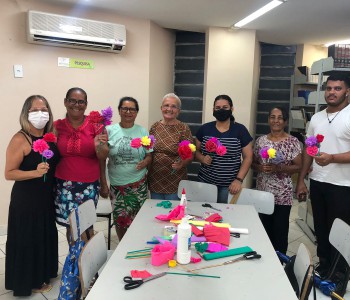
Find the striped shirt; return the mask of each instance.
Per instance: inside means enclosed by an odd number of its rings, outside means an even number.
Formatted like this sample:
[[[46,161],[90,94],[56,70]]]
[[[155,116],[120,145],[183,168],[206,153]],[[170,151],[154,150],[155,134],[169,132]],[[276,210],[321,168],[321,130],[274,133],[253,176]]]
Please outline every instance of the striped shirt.
[[[232,122],[228,131],[222,133],[217,130],[216,125],[216,120],[205,124],[201,126],[196,135],[196,137],[201,143],[201,153],[204,155],[210,155],[212,158],[212,162],[209,166],[202,164],[199,171],[198,177],[201,181],[219,186],[229,186],[236,177],[241,165],[242,148],[248,145],[253,139],[244,125]],[[215,153],[211,153],[206,150],[205,147],[206,142],[213,137],[217,137],[221,144],[227,148],[227,152],[224,156],[219,156]]]

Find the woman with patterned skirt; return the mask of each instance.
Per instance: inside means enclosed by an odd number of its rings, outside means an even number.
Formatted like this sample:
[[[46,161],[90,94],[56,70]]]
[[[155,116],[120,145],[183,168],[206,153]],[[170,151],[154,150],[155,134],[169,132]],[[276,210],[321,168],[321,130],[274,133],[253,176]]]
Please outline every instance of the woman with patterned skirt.
[[[141,126],[134,123],[139,110],[139,106],[137,100],[131,97],[123,97],[120,101],[118,107],[119,114],[121,119],[120,123],[106,127],[108,135],[108,146],[104,145],[108,152],[108,175],[110,183],[110,189],[108,187],[105,169],[107,165],[105,161],[101,162],[101,191],[100,193],[102,197],[110,197],[113,209],[113,218],[119,240],[121,240],[147,197],[147,168],[152,159],[151,155],[152,149],[147,149],[144,147],[135,148],[131,147],[132,140],[136,138],[141,138],[149,135],[147,130]]]

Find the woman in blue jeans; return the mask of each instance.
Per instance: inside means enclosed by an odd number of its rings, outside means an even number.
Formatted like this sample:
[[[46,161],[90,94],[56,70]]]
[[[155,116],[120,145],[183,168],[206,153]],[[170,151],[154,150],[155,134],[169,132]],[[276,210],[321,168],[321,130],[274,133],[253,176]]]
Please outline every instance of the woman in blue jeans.
[[[244,125],[236,123],[232,114],[233,110],[233,104],[231,98],[226,95],[220,95],[215,98],[213,109],[213,115],[217,120],[205,124],[200,127],[196,135],[196,159],[202,164],[199,170],[198,179],[204,182],[216,185],[218,189],[218,194],[217,203],[227,203],[228,193],[235,194],[239,192],[244,179],[249,170],[253,157],[252,143],[252,138]],[[218,145],[224,146],[226,150],[222,152],[212,149],[210,146],[214,137]]]

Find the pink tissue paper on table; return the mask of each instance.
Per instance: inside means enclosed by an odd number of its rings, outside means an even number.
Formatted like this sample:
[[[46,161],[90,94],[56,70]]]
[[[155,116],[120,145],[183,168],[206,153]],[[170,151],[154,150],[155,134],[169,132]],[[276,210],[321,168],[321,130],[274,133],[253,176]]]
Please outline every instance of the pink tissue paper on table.
[[[167,215],[163,215],[161,214],[156,216],[155,218],[156,218],[163,221],[169,221],[173,219],[175,220],[179,220],[183,218],[184,216],[184,206],[182,205],[178,205]]]
[[[169,260],[173,260],[174,259],[175,251],[175,246],[169,242],[165,242],[164,244],[158,244],[152,249],[151,254],[151,261],[152,265],[157,266],[159,266],[163,264],[167,264]]]
[[[209,216],[209,217],[205,219],[205,221],[212,222],[218,222],[222,221],[223,217],[222,219],[222,216],[217,213],[215,213]]]
[[[139,278],[144,279],[149,277],[153,275],[152,274],[145,270],[141,271],[137,270],[131,270],[131,277],[134,278]]]
[[[190,263],[197,263],[201,262],[202,259],[200,258],[195,257],[191,257],[190,261],[192,262]]]
[[[222,245],[218,243],[210,243],[209,242],[208,247],[206,250],[207,252],[211,252],[211,253],[224,251],[228,250],[228,247]]]

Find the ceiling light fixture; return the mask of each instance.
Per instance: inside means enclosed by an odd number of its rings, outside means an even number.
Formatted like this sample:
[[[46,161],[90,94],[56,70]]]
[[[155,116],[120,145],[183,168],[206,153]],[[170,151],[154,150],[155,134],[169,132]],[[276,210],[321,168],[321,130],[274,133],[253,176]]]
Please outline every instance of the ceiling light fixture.
[[[230,27],[236,28],[240,28],[254,20],[263,15],[269,11],[286,2],[286,0],[273,0],[264,6],[259,9],[240,21],[236,23],[232,26]]]
[[[326,47],[328,47],[335,44],[350,44],[350,40],[340,40],[342,41],[331,42],[324,45]]]

